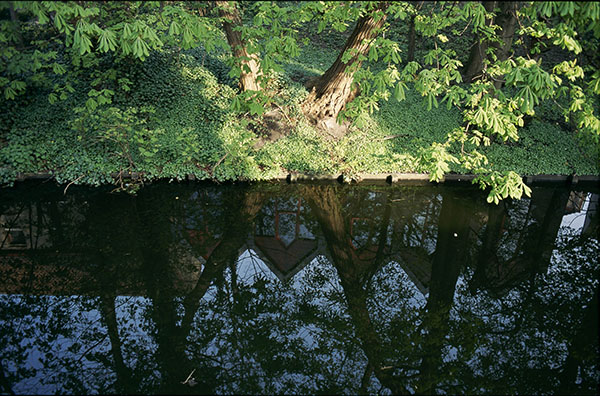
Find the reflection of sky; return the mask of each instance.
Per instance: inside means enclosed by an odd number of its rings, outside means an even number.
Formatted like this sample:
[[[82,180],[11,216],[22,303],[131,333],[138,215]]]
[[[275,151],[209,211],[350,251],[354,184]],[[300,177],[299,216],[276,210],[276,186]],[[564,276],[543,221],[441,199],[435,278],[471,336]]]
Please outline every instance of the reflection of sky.
[[[62,382],[59,378],[53,379],[60,373],[67,374],[67,369],[61,366],[62,361],[74,363],[79,368],[78,373],[73,373],[89,392],[100,392],[99,386],[108,386],[116,377],[112,371],[112,365],[108,367],[98,361],[87,359],[93,355],[110,356],[111,344],[100,311],[96,309],[89,309],[89,305],[98,305],[93,298],[56,296],[47,296],[27,297],[27,303],[21,295],[0,295],[0,305],[5,306],[16,306],[24,304],[48,307],[43,316],[52,309],[63,309],[69,314],[59,331],[69,335],[58,334],[53,340],[52,335],[55,331],[47,331],[48,327],[56,327],[56,320],[51,313],[45,317],[31,313],[8,325],[18,329],[14,335],[21,338],[17,343],[19,347],[11,346],[10,342],[4,348],[4,356],[20,347],[26,351],[26,360],[25,364],[3,359],[3,366],[14,374],[18,366],[34,369],[36,374],[11,385],[15,394],[46,394],[65,393]],[[144,314],[152,303],[149,298],[133,296],[117,296],[115,300],[115,311],[120,335],[125,346],[125,334],[128,347],[122,347],[123,359],[127,367],[135,367],[139,364],[147,365],[151,362],[143,359],[157,350],[152,336],[144,329]],[[0,319],[0,327],[7,327],[7,323]],[[33,339],[22,334],[33,334]],[[17,331],[26,326],[26,331]],[[31,302],[32,297],[39,301]],[[44,353],[39,349],[43,345]]]
[[[18,366],[32,368],[36,370],[33,377],[28,377],[12,385],[13,391],[17,394],[40,394],[63,393],[60,382],[54,382],[51,378],[61,372],[66,373],[65,369],[60,367],[60,360],[73,361],[79,361],[80,370],[85,369],[85,374],[78,379],[89,389],[96,389],[95,376],[89,374],[95,371],[100,373],[103,369],[102,365],[97,362],[89,360],[81,354],[93,345],[93,352],[107,354],[110,350],[110,342],[106,334],[106,330],[99,324],[100,312],[95,309],[88,310],[84,307],[83,298],[76,296],[69,297],[61,296],[42,296],[0,295],[0,305],[16,307],[24,304],[42,307],[43,317],[33,312],[10,324],[17,329],[13,335],[21,337],[18,343],[14,340],[9,340],[3,352],[5,356],[13,351],[24,348],[27,355],[26,364]],[[59,335],[52,339],[52,334],[45,329],[56,326],[52,321],[56,320],[50,311],[65,304],[64,309],[68,311],[70,316],[64,324],[66,328],[65,332],[72,331],[72,335],[66,337]],[[3,358],[3,364],[7,363],[8,372],[14,372],[17,368],[15,363]],[[81,348],[70,349],[74,343],[83,344]],[[46,354],[39,349],[45,343],[50,343],[45,349]],[[0,327],[7,327],[7,323],[0,319]],[[48,365],[57,366],[59,370],[55,370]],[[90,335],[94,335],[94,341],[89,340]],[[31,333],[34,337],[22,336]],[[48,362],[45,366],[42,361]],[[31,299],[38,300],[33,303]],[[14,345],[15,341],[19,346]]]
[[[48,337],[46,329],[49,322],[56,319],[39,307],[35,308],[40,314],[34,312],[19,319],[17,323],[8,323],[0,319],[0,326],[4,328],[20,326],[35,329],[4,349],[9,352],[20,346],[26,349],[26,362],[18,362],[37,370],[33,377],[24,379],[12,386],[15,393],[62,393],[60,383],[52,384],[53,367],[43,367],[41,360],[61,359],[74,362],[81,358],[80,367],[81,379],[90,391],[97,390],[99,382],[110,383],[114,381],[114,374],[111,367],[81,356],[87,351],[94,352],[110,357],[110,343],[105,325],[101,324],[101,313],[96,309],[90,308],[98,299],[74,296],[70,297],[41,296],[31,298],[48,307],[64,305],[68,313],[65,328],[72,331],[72,336],[59,336],[51,341],[51,346],[42,352],[39,345]],[[252,249],[247,249],[239,257],[236,268],[237,280],[241,285],[252,287],[259,278],[270,282],[269,288],[282,288],[279,292],[283,296],[280,315],[285,318],[286,313],[296,309],[298,304],[294,298],[302,294],[311,297],[310,303],[341,316],[347,315],[347,307],[327,297],[343,292],[334,266],[323,256],[318,256],[303,268],[283,288],[277,277]],[[118,328],[124,344],[122,350],[126,366],[133,368],[140,364],[150,364],[156,354],[157,347],[151,334],[153,326],[143,314],[151,310],[152,300],[145,297],[118,296],[115,300]],[[385,300],[378,289],[374,292],[385,316],[374,318],[383,322],[391,318],[401,318],[401,308],[418,311],[424,307],[427,301],[427,295],[422,295],[405,272],[400,263],[393,261],[383,266],[378,272],[373,287],[382,287],[385,281],[394,293],[405,293],[396,297],[402,304],[393,304],[394,299]],[[499,310],[502,306],[486,299],[486,295],[466,296],[468,277],[460,275],[456,284],[455,305],[464,310],[466,306],[482,318],[484,324],[495,324],[497,329],[511,328],[514,318],[512,310],[506,315],[486,315],[494,308]],[[302,339],[307,348],[313,348],[328,335],[323,333],[323,329],[311,323],[298,326],[293,334],[282,335]],[[581,212],[563,216],[561,226],[576,230],[583,226],[589,203],[589,195]],[[550,342],[550,335],[536,334],[547,347],[538,351],[553,350],[555,354],[564,354],[564,344]],[[23,296],[0,296],[0,305],[9,307],[27,304]],[[348,357],[343,350],[339,349],[319,357],[325,364],[328,358],[338,364]],[[202,350],[210,356],[219,357],[221,346],[216,338]],[[519,305],[523,297],[513,289],[503,297],[506,305],[510,302]],[[442,354],[446,362],[456,360],[457,348],[447,347]],[[310,287],[311,279],[317,272],[327,278],[317,289]],[[565,270],[567,263],[558,266],[554,255],[549,271],[550,276]],[[3,366],[13,373],[16,368],[15,363],[3,358]],[[482,357],[494,351],[487,347],[480,347],[475,355]],[[213,293],[207,292],[202,300],[208,304],[215,298]],[[461,320],[459,312],[452,310],[452,320],[457,322]],[[291,372],[286,380],[306,380]],[[294,224],[290,221],[288,229],[282,221],[279,229],[293,230]],[[497,359],[509,363],[513,357],[506,355]],[[546,359],[541,355],[532,356],[531,364],[537,359]],[[362,362],[355,361],[347,364],[356,364],[360,372]],[[231,282],[231,273],[226,270],[226,281]],[[76,342],[82,343],[79,348],[69,349]],[[11,336],[16,339],[21,336],[18,331]],[[54,361],[54,366],[60,370],[60,362]],[[555,289],[566,288],[557,282]],[[489,344],[500,338],[490,337]],[[556,361],[549,361],[549,365],[557,366]],[[224,393],[230,392],[232,388],[223,388]],[[536,361],[536,366],[543,366],[543,362]],[[301,227],[301,234],[309,232]],[[229,327],[223,326],[223,331],[229,331]],[[475,368],[475,374],[483,373]],[[221,316],[227,313],[212,313]],[[0,335],[3,341],[6,335]]]
[[[238,259],[236,271],[238,275],[238,281],[250,287],[259,277],[261,277],[270,281],[276,281],[279,279],[258,256],[252,249],[246,249]]]

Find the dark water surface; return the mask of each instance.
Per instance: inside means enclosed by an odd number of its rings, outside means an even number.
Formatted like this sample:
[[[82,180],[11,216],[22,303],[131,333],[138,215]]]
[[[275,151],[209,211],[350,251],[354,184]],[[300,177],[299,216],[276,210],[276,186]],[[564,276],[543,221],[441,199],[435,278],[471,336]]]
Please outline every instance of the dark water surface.
[[[0,191],[0,393],[219,393],[301,393],[324,394],[391,393],[596,394],[599,382],[598,311],[599,268],[598,191],[536,186],[531,199],[487,205],[484,193],[470,187],[434,186],[242,185],[158,184],[145,187],[135,196],[71,187],[68,191],[46,184],[25,184]]]

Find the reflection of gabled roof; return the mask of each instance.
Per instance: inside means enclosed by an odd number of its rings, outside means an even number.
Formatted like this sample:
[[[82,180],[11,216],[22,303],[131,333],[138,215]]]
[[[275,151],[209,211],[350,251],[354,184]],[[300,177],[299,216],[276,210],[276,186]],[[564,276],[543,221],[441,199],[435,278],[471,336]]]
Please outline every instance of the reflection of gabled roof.
[[[200,255],[205,261],[209,258],[213,251],[221,242],[222,238],[216,238],[209,233],[207,229],[203,230],[199,229],[186,229],[184,236],[187,241],[192,247],[196,254]]]
[[[316,257],[322,253],[322,242],[318,239],[296,239],[286,247],[284,243],[279,239],[273,236],[255,236],[248,241],[248,247],[255,251],[258,256],[264,261],[269,268],[282,282],[290,279]]]

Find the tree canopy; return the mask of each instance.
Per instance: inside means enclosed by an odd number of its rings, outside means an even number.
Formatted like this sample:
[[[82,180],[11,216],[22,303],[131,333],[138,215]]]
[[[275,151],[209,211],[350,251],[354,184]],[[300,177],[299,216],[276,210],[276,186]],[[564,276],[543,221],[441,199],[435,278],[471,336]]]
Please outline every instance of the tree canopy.
[[[401,102],[412,89],[420,95],[428,112],[442,104],[461,113],[462,125],[447,132],[447,138],[419,151],[419,168],[429,173],[431,181],[439,181],[458,163],[465,172],[473,173],[482,188],[491,188],[487,201],[496,202],[506,197],[518,198],[531,192],[516,171],[494,171],[482,149],[495,141],[509,145],[519,139],[519,131],[545,102],[551,102],[583,144],[597,152],[600,141],[599,101],[600,79],[598,40],[600,36],[600,4],[596,2],[353,2],[182,2],[160,1],[138,2],[19,2],[13,1],[0,4],[0,88],[3,92],[3,106],[11,106],[32,92],[46,92],[49,103],[64,101],[76,92],[75,85],[85,84],[86,104],[73,107],[81,126],[95,117],[106,120],[111,117],[124,122],[128,115],[122,104],[135,83],[130,72],[131,65],[147,61],[154,52],[178,57],[185,50],[201,48],[208,56],[225,53],[226,76],[239,82],[227,105],[240,115],[263,116],[273,103],[277,103],[277,76],[283,72],[282,64],[302,56],[302,48],[311,43],[307,28],[320,37],[341,33],[346,39],[336,59],[324,73],[305,82],[309,93],[302,102],[302,113],[320,133],[342,136],[349,127],[362,128],[367,117],[392,97]],[[398,26],[408,26],[409,35],[399,34]],[[419,38],[421,50],[415,57],[415,37]],[[153,140],[150,133],[142,139]],[[400,48],[408,48],[407,57]]]

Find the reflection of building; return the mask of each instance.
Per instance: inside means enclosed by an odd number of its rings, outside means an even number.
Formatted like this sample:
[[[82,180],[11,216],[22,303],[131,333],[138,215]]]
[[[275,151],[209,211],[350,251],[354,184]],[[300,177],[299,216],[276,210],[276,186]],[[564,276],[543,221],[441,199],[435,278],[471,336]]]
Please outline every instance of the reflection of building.
[[[306,226],[306,207],[302,205],[302,199],[291,198],[287,200],[274,200],[262,207],[261,214],[257,219],[254,234],[248,239],[248,247],[255,251],[277,277],[282,281],[290,279],[317,256],[323,253],[323,242],[312,233]]]
[[[24,285],[41,294],[91,294],[96,279],[112,277],[113,287],[120,294],[146,294],[138,277],[144,262],[152,262],[152,255],[144,254],[138,243],[130,243],[128,236],[135,236],[135,232],[112,233],[122,216],[104,218],[101,227],[86,210],[76,210],[87,201],[66,202],[65,206],[56,201],[9,206],[0,216],[0,293],[16,292]],[[546,271],[563,212],[580,212],[586,213],[584,231],[592,232],[598,228],[598,194],[588,194],[589,203],[583,204],[587,195],[543,189],[535,192],[532,198],[470,211],[469,230],[477,234],[479,241],[469,253],[476,262],[479,288],[504,292],[533,271]],[[341,214],[346,217],[335,238],[352,262],[361,269],[356,273],[369,275],[379,267],[393,261],[397,262],[420,292],[427,295],[431,287],[432,261],[436,252],[442,196],[429,196],[416,205],[413,197],[391,200],[387,195],[372,193],[343,206]],[[255,219],[253,230],[245,229],[250,235],[239,235],[239,252],[230,252],[239,258],[246,248],[251,249],[282,282],[291,279],[318,255],[332,258],[322,235],[323,226],[316,221],[310,207],[298,198],[273,198],[264,205]],[[222,195],[204,192],[192,195],[185,205],[185,210],[169,216],[172,234],[166,231],[169,247],[164,261],[168,261],[169,280],[174,290],[189,291],[194,287],[206,262],[220,245],[218,252],[224,252],[229,235],[225,235],[223,221],[227,207],[221,203]],[[96,211],[102,216],[108,206]],[[452,229],[447,234],[452,239]]]
[[[38,226],[39,221],[30,221],[34,219],[39,220],[37,207],[31,205],[27,208],[10,208],[0,215],[0,249],[5,250],[20,250],[46,247],[49,243],[49,239],[48,230]]]

